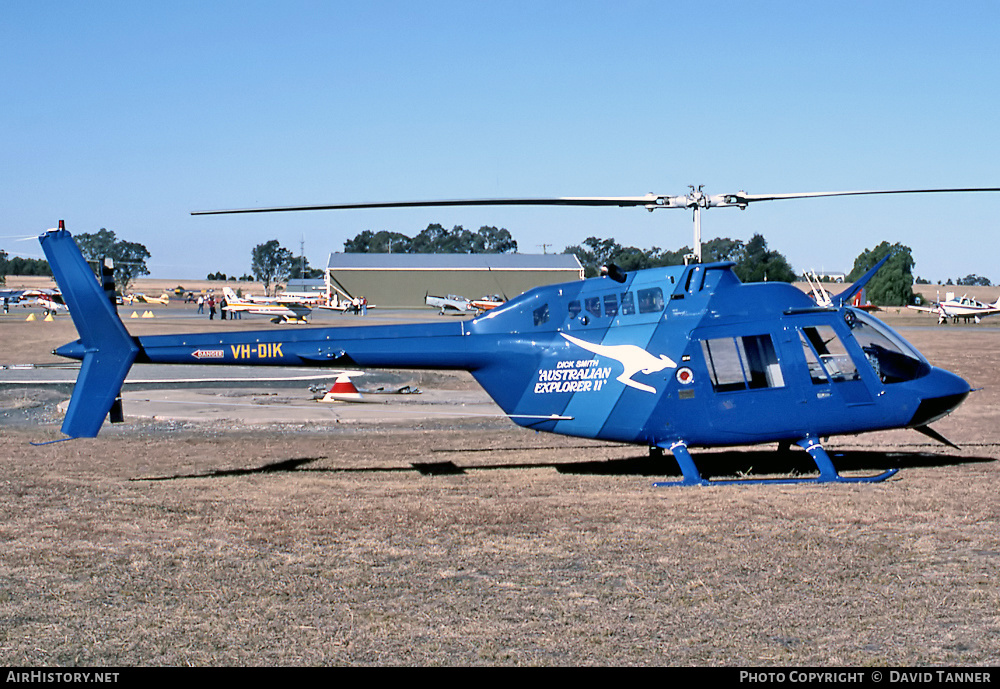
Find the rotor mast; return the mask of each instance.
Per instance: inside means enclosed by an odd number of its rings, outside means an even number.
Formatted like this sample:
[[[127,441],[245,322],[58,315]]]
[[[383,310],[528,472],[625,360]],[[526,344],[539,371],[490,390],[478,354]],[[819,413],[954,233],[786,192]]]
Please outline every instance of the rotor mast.
[[[703,206],[707,208],[707,200],[703,192],[704,185],[699,185],[696,189],[694,185],[688,185],[691,192],[687,197],[688,203],[688,207],[692,208],[693,216],[693,232],[692,253],[685,256],[685,263],[702,263],[701,217],[701,210]]]

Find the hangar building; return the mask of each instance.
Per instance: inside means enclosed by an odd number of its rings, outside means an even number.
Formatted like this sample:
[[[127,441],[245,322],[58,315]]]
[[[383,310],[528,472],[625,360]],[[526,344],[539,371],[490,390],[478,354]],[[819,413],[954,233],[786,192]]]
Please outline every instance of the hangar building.
[[[407,254],[331,253],[328,264],[328,274],[334,288],[352,297],[365,296],[370,303],[388,307],[423,307],[426,294],[441,296],[453,294],[473,299],[495,294],[512,298],[536,286],[583,279],[584,269],[574,254]]]

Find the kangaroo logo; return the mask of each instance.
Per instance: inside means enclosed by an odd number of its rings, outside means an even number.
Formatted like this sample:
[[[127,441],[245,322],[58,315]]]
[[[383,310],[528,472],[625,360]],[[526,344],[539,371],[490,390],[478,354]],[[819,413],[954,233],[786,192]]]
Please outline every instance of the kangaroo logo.
[[[664,355],[654,356],[645,350],[635,345],[604,345],[587,342],[563,333],[559,333],[568,341],[588,351],[617,361],[622,364],[624,370],[617,380],[626,385],[647,392],[656,394],[655,388],[632,380],[632,376],[640,371],[647,375],[668,368],[676,368],[676,362]]]

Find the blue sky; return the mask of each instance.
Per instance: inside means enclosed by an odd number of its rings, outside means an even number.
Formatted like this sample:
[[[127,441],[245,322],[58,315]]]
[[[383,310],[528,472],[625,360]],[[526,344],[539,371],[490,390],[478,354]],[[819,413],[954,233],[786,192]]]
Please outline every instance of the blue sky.
[[[0,249],[39,257],[38,243],[11,239],[40,233],[64,218],[73,233],[106,228],[149,247],[153,277],[202,278],[209,272],[248,273],[252,247],[275,237],[297,254],[302,238],[313,266],[365,228],[416,234],[428,224],[507,227],[526,254],[576,244],[593,235],[641,247],[678,247],[691,242],[691,215],[679,210],[532,208],[443,208],[192,217],[191,210],[343,202],[487,197],[682,194],[689,184],[704,184],[707,192],[774,193],[829,190],[999,186],[1000,2],[489,2],[61,2],[6,0],[0,7],[0,238]],[[941,280],[977,273],[1000,283],[1000,194],[780,201],[706,212],[703,235],[747,239],[759,232],[798,269],[849,270],[857,254],[883,240],[912,246],[918,275]]]

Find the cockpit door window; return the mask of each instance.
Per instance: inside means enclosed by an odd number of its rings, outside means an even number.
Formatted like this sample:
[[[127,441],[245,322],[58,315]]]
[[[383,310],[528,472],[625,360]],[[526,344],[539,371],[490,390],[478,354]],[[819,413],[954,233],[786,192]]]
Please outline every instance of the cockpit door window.
[[[769,334],[752,336],[732,337],[702,340],[701,344],[703,353],[715,391],[724,392],[752,389],[784,387],[784,379],[775,349]]]
[[[830,380],[834,382],[839,382],[859,380],[860,376],[854,363],[841,340],[831,326],[822,325],[807,327],[800,329],[800,336],[807,340],[819,358]],[[817,379],[814,371],[810,368],[814,383],[825,382]]]

